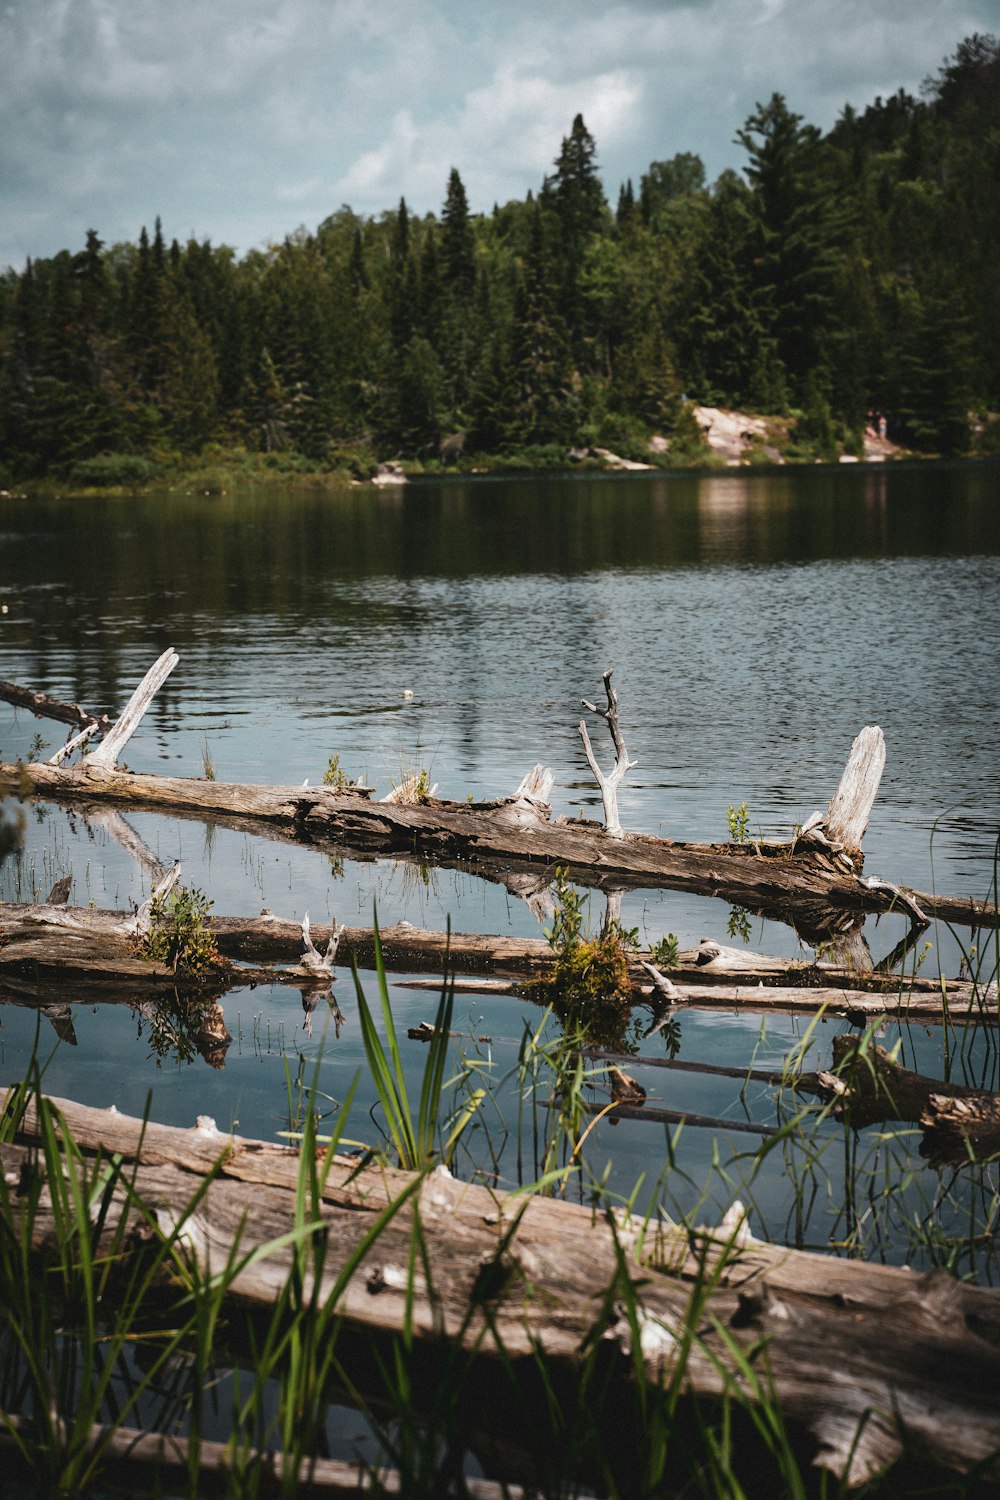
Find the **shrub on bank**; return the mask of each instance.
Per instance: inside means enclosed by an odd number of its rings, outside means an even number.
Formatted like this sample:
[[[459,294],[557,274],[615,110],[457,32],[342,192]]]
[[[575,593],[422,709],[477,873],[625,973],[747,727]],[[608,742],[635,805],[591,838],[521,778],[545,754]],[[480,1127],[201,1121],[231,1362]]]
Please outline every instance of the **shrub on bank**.
[[[75,462],[70,468],[69,477],[72,482],[91,487],[132,487],[152,481],[158,474],[157,466],[148,458],[134,454],[107,453]]]

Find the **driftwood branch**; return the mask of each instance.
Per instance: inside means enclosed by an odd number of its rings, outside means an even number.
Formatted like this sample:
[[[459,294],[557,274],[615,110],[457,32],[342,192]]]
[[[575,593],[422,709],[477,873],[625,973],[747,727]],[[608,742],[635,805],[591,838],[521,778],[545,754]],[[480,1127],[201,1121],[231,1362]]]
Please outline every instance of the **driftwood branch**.
[[[66,703],[52,698],[48,695],[7,681],[0,681],[0,701],[5,701],[16,707],[26,708],[37,717],[45,717],[77,727],[96,726],[103,733],[109,732],[113,722],[108,715],[93,715],[76,703]]]
[[[149,897],[138,907],[132,920],[124,924],[123,930],[131,937],[144,937],[148,935],[151,925],[152,908],[155,902],[164,900],[168,896],[180,879],[182,867],[179,861],[166,873],[153,889]]]
[[[96,721],[88,724],[78,733],[70,738],[66,742],[48,761],[48,765],[57,766],[64,760],[68,759],[75,750],[80,747],[99,731],[100,727]]]
[[[324,953],[321,955],[312,940],[309,916],[305,913],[301,922],[302,943],[299,961],[303,968],[315,979],[330,983],[333,977],[335,960],[340,940],[345,928],[334,919]]]
[[[619,725],[617,707],[618,701],[616,692],[611,683],[613,668],[602,674],[608,707],[600,709],[588,700],[581,700],[584,707],[604,718],[609,726],[615,752],[614,768],[606,775],[602,772],[593,750],[585,721],[581,719],[578,728],[590,768],[596,779],[600,790],[604,809],[605,831],[610,837],[621,838],[624,832],[621,825],[617,805],[617,792],[628,770],[639,763],[629,759]]]
[[[867,726],[856,736],[838,787],[824,814],[816,812],[798,830],[795,842],[821,847],[846,868],[853,870],[862,860],[862,842],[884,769],[886,754],[884,737],[880,726]]]
[[[105,735],[101,745],[90,756],[88,762],[90,767],[113,768],[126,744],[134,733],[157,691],[175,667],[179,659],[173,648],[168,648],[149,670],[133,694],[119,718]]]

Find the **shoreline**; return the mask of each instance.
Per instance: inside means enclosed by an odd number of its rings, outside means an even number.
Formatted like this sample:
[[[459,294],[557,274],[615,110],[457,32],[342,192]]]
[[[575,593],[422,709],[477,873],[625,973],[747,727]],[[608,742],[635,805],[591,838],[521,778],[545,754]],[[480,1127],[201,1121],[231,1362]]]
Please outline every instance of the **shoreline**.
[[[96,484],[45,476],[10,480],[0,488],[0,501],[40,498],[86,499],[147,494],[162,490],[217,497],[239,489],[266,488],[325,490],[401,488],[413,483],[484,479],[650,477],[701,474],[771,474],[790,469],[838,469],[843,466],[863,468],[996,465],[997,455],[971,453],[953,456],[921,453],[866,435],[864,456],[842,453],[832,456],[802,455],[759,446],[746,446],[738,459],[730,450],[729,436],[695,454],[650,453],[651,462],[640,461],[606,450],[527,450],[505,455],[469,455],[466,461],[443,463],[438,460],[391,460],[380,464],[366,477],[312,465],[293,452],[276,458],[233,449],[181,467],[171,466],[138,479]]]

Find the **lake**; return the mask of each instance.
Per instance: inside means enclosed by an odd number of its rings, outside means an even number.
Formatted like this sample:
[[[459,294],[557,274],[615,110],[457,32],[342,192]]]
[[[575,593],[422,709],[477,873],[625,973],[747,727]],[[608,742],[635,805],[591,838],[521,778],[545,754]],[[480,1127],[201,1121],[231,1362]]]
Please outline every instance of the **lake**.
[[[866,871],[927,890],[987,896],[994,877],[1000,813],[1000,467],[961,465],[819,467],[778,471],[418,481],[400,489],[197,494],[176,490],[127,498],[0,502],[0,676],[102,712],[119,709],[152,661],[169,645],[181,659],[124,755],[132,770],[198,776],[209,759],[219,780],[319,784],[330,757],[384,793],[411,767],[425,768],[443,797],[504,795],[537,760],[554,769],[553,812],[601,814],[577,730],[581,698],[600,698],[602,672],[614,666],[624,738],[636,765],[618,797],[624,827],[698,841],[727,838],[727,807],[748,804],[751,834],[786,835],[832,795],[856,731],[880,723],[889,755],[866,841]],[[968,1269],[994,1280],[995,1168],[978,1168],[951,1181],[916,1161],[913,1128],[855,1133],[825,1124],[818,1157],[793,1140],[760,1159],[756,1136],[605,1120],[587,1141],[590,1169],[624,1195],[643,1172],[670,1212],[715,1215],[738,1193],[752,1201],[754,1229],[778,1240]],[[126,1006],[74,1006],[75,1044],[56,1047],[44,1080],[49,1091],[139,1114],[151,1090],[153,1118],[183,1125],[205,1112],[244,1134],[270,1136],[288,1125],[290,1081],[315,1073],[334,1111],[362,1062],[353,981],[339,969],[340,1034],[318,1009],[308,1027],[298,992],[274,986],[234,992],[222,1002],[234,1041],[221,1071],[155,1054],[145,1023]],[[182,860],[185,882],[207,892],[219,914],[275,914],[360,924],[406,919],[421,927],[541,935],[528,906],[469,873],[390,862],[353,863],[200,823],[136,814],[129,821],[162,861]],[[0,872],[4,900],[42,899],[58,876],[72,875],[71,901],[123,908],[147,894],[139,867],[106,834],[66,808],[28,806],[23,854]],[[511,997],[459,996],[455,1024],[468,1078],[493,1079],[499,1107],[474,1135],[459,1169],[494,1172],[502,1185],[531,1178],[533,1163],[516,1138],[518,1049],[542,1012]],[[681,1058],[778,1069],[799,1046],[818,1067],[846,1022],[687,1009],[680,1016]],[[806,953],[793,930],[683,893],[650,890],[625,896],[621,920],[650,942],[674,932],[684,948],[707,936],[786,956]],[[654,1103],[746,1124],[774,1125],[790,1107],[770,1089],[634,1064]],[[995,1036],[911,1026],[881,1036],[913,1068],[998,1088]],[[0,1084],[21,1076],[35,1040],[34,1012],[0,1005]],[[29,757],[37,733],[52,754],[64,729],[0,705],[1,758]],[[924,970],[956,974],[970,934],[931,927]],[[389,989],[399,1025],[432,1018],[435,995],[404,989],[395,975]],[[865,930],[876,958],[890,951],[905,928],[891,916]],[[372,1138],[372,1092],[362,1076],[352,1132]],[[887,1210],[877,1222],[851,1196],[877,1182]],[[967,1248],[970,1197],[987,1228],[974,1252]],[[605,765],[611,753],[599,722],[591,734]],[[407,1066],[419,1075],[422,1047],[408,1042]],[[38,1046],[48,1057],[55,1034],[43,1023]],[[883,1188],[897,1159],[901,1186]]]

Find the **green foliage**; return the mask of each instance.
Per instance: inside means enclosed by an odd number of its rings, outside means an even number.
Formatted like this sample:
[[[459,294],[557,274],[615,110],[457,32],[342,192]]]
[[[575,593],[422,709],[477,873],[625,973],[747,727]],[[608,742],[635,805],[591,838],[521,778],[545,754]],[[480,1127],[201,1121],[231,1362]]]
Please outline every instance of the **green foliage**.
[[[341,766],[339,753],[330,755],[323,777],[323,784],[332,788],[336,791],[342,791],[351,787],[353,783]]]
[[[475,1091],[450,1119],[444,1120],[442,1106],[454,997],[454,985],[444,981],[426,1057],[417,1114],[412,1110],[389,997],[376,912],[374,919],[375,961],[385,1042],[379,1034],[355,966],[354,977],[364,1050],[383,1111],[385,1128],[399,1167],[424,1172],[438,1160],[450,1163],[460,1138],[482,1101],[483,1090]]]
[[[200,890],[178,886],[166,896],[153,898],[150,914],[150,929],[142,945],[143,955],[151,961],[168,964],[177,974],[197,975],[220,962],[217,946],[207,923],[213,902]]]
[[[556,911],[546,936],[556,958],[552,974],[536,985],[541,998],[550,1004],[564,1026],[598,1045],[623,1048],[629,1045],[626,1036],[632,1010],[628,952],[637,945],[638,932],[625,932],[617,921],[610,922],[595,937],[583,933],[585,897],[569,883],[565,869],[556,871],[555,889]]]
[[[97,487],[131,487],[150,482],[157,475],[157,467],[152,461],[139,455],[108,453],[91,458],[79,460],[70,467],[69,480],[83,485]]]
[[[738,938],[745,943],[749,943],[751,938],[751,918],[746,909],[740,906],[733,906],[730,911],[729,917],[727,921],[727,932],[730,937]]]
[[[459,466],[527,462],[525,452],[565,454],[584,431],[627,437],[641,453],[653,431],[669,437],[673,462],[699,463],[708,457],[681,393],[703,402],[772,413],[799,412],[790,456],[810,460],[853,450],[867,411],[885,412],[893,437],[929,455],[969,450],[969,411],[1000,411],[1000,280],[995,273],[1000,197],[981,188],[1000,173],[1000,42],[979,34],[963,40],[917,99],[902,91],[842,116],[826,135],[791,110],[781,92],[757,106],[738,133],[747,164],[708,185],[697,154],[651,162],[634,189],[625,183],[613,219],[597,171],[597,143],[577,114],[538,193],[473,214],[458,169],[451,169],[440,214],[415,217],[404,204],[368,219],[343,207],[318,226],[239,257],[225,245],[166,243],[161,229],[110,249],[89,229],[83,246],[8,272],[0,299],[0,450],[9,481],[44,473],[84,486],[132,486],[152,480],[173,455],[190,462],[218,442],[272,460],[278,473],[326,472],[366,480],[381,458],[439,462],[442,441],[466,433]]]
[[[679,951],[679,939],[675,934],[671,933],[660,938],[655,945],[650,946],[650,959],[657,967],[673,968],[678,963]]]
[[[730,804],[727,809],[727,821],[731,839],[736,842],[742,844],[748,841],[748,831],[750,814],[747,804],[744,800],[737,808]]]

